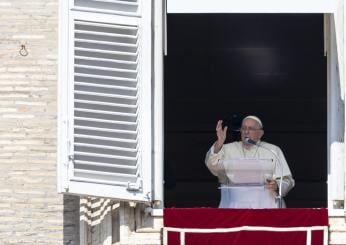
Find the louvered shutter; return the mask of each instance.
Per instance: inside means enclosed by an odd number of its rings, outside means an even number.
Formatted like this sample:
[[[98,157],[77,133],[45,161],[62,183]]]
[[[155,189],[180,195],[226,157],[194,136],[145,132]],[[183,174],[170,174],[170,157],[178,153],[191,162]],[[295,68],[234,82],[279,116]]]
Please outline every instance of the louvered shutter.
[[[150,6],[143,6],[144,1],[134,0],[77,0],[70,2],[69,10],[68,65],[69,76],[68,81],[68,119],[67,132],[68,136],[67,149],[68,156],[65,173],[65,192],[86,195],[109,197],[125,200],[150,201],[151,195],[151,77],[151,55]]]

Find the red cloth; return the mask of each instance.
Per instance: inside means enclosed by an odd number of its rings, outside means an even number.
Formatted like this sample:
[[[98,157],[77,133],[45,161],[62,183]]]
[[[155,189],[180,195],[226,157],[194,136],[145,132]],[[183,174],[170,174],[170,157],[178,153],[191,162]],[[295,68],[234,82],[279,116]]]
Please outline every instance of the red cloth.
[[[207,208],[166,208],[164,211],[164,227],[189,228],[228,228],[244,226],[290,227],[321,226],[328,226],[328,213],[327,209],[317,209],[313,208],[309,209],[229,209]],[[295,245],[306,245],[306,232],[302,231],[286,232],[258,231],[241,231],[239,232],[195,234],[197,233],[186,233],[185,237],[186,245],[202,245],[207,244],[226,245],[271,244],[276,245],[280,244]],[[323,231],[312,231],[312,245],[323,245]],[[179,234],[176,232],[168,232],[168,245],[179,245]]]

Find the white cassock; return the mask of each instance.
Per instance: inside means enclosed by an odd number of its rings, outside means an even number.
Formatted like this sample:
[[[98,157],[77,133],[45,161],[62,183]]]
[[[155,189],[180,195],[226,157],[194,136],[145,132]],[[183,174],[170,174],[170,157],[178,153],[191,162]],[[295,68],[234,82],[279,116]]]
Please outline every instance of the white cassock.
[[[218,177],[221,186],[221,200],[219,206],[221,208],[277,208],[279,203],[275,197],[275,193],[273,193],[263,186],[236,186],[232,185],[232,181],[228,178],[225,169],[228,169],[228,166],[223,166],[229,162],[224,160],[233,159],[271,159],[274,167],[272,179],[277,179],[278,185],[280,184],[278,180],[281,176],[281,170],[283,175],[282,188],[282,196],[286,195],[290,189],[294,187],[294,180],[285,158],[280,148],[274,145],[261,141],[257,143],[263,147],[263,148],[253,144],[249,149],[246,149],[241,141],[222,145],[224,146],[222,148],[218,153],[214,153],[214,146],[211,147],[206,156],[205,164],[213,175]],[[276,156],[271,152],[272,151],[276,152]],[[283,208],[285,205],[283,201]]]

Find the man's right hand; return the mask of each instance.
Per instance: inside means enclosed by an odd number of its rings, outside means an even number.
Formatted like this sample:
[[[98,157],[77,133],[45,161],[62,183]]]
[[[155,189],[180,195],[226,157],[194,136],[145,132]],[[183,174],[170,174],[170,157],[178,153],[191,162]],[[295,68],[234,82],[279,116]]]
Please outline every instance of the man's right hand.
[[[214,145],[214,153],[218,153],[221,149],[226,139],[227,131],[228,127],[227,126],[223,128],[222,129],[222,125],[223,121],[221,120],[220,119],[217,123],[216,128],[217,140]]]

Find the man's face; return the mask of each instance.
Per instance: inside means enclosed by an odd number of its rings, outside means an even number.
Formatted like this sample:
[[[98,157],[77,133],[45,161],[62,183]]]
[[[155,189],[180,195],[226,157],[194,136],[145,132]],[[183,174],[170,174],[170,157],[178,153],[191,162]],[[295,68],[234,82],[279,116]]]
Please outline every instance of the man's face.
[[[243,120],[241,128],[241,138],[244,143],[245,141],[245,139],[248,138],[256,142],[260,140],[264,133],[260,126],[260,125],[256,120],[249,118],[244,120]]]

